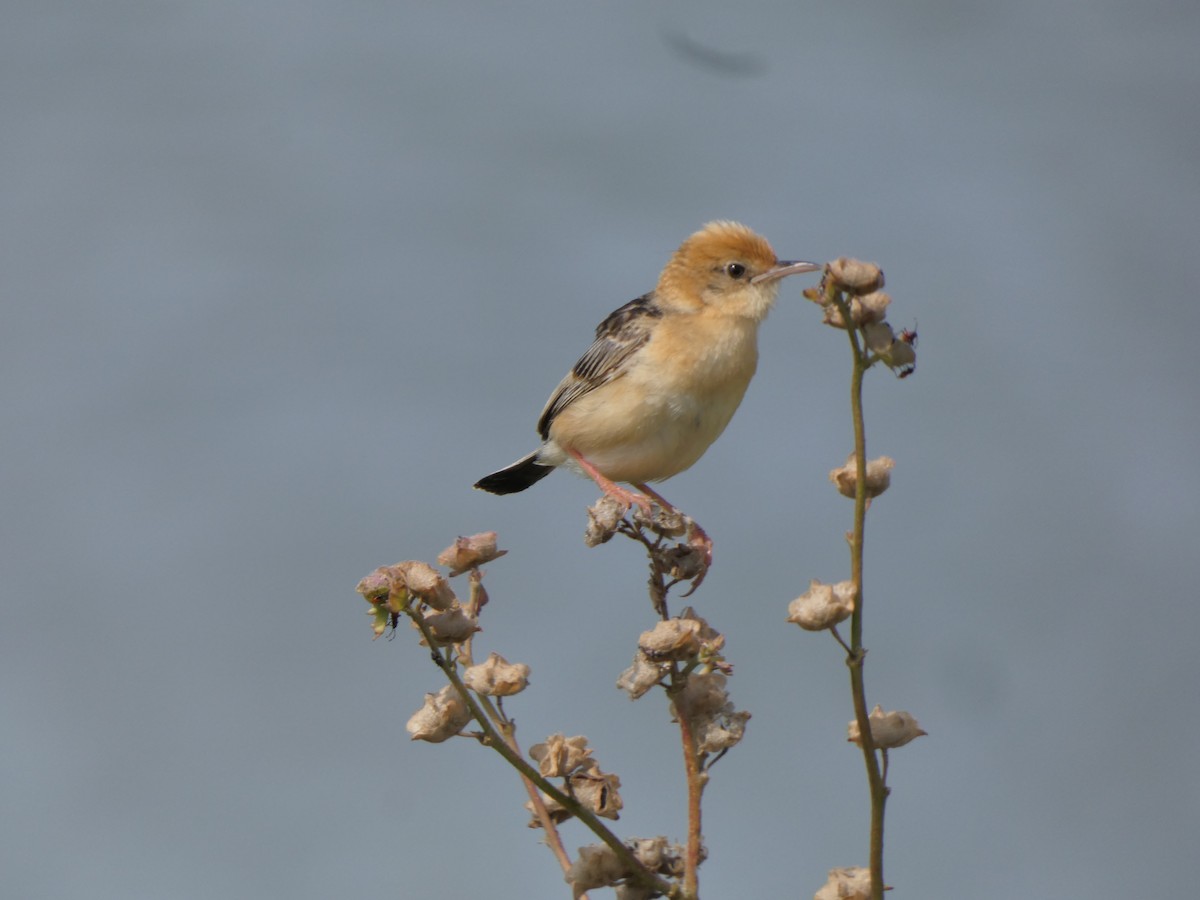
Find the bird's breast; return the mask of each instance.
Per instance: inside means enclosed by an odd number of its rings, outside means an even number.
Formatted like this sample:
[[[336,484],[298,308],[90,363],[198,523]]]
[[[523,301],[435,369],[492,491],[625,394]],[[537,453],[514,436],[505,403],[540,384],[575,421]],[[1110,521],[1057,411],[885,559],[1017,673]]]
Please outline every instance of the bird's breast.
[[[637,483],[665,479],[692,466],[724,430],[741,401],[757,366],[756,328],[753,323],[721,323],[726,327],[709,329],[701,322],[689,322],[686,329],[659,329],[618,377],[581,397],[558,416],[551,427],[551,437],[560,445],[576,449],[611,480]]]

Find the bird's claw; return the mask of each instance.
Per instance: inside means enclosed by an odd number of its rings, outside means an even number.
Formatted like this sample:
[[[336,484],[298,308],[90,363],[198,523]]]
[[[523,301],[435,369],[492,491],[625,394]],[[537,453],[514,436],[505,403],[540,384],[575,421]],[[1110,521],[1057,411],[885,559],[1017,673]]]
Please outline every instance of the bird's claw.
[[[629,490],[615,484],[602,485],[605,494],[617,501],[627,511],[636,506],[649,517],[652,513],[652,500],[643,494]]]
[[[713,542],[700,525],[689,519],[689,526],[687,539],[688,545],[703,554],[705,571],[711,566],[713,561]]]

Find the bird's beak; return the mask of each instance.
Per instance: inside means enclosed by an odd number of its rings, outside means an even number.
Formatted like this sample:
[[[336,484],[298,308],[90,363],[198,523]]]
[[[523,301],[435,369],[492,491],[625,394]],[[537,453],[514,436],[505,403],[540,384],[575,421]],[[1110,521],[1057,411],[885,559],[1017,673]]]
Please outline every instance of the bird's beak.
[[[820,271],[824,268],[823,265],[804,261],[777,261],[772,268],[752,278],[750,283],[757,284],[777,280],[790,275]]]

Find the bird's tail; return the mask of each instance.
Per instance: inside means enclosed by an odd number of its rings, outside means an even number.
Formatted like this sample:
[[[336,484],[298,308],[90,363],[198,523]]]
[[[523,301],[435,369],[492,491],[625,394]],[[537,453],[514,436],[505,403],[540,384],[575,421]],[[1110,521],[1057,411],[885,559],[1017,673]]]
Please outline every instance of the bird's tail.
[[[555,467],[537,462],[538,450],[507,467],[484,477],[475,483],[474,487],[494,494],[503,495],[523,491],[549,474]]]

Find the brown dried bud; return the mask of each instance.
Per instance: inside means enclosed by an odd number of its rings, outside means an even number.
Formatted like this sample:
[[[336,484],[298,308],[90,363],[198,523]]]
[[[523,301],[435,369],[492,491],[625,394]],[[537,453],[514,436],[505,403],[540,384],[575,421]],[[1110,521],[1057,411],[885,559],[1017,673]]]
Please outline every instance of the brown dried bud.
[[[915,332],[904,330],[897,336],[887,322],[876,322],[863,327],[864,342],[867,348],[902,378],[912,374],[915,369],[916,357],[915,345],[916,337]]]
[[[867,462],[866,469],[866,494],[869,499],[875,497],[886,491],[890,484],[890,474],[895,465],[895,461],[889,457],[884,456]],[[843,466],[829,472],[829,479],[842,495],[852,499],[856,496],[857,476],[856,453],[851,453]]]
[[[906,711],[884,712],[880,705],[876,705],[868,717],[873,742],[878,749],[887,749],[903,746],[918,737],[928,735],[920,728],[916,718]],[[848,741],[858,744],[861,742],[861,734],[857,720],[848,723]]]
[[[619,884],[632,874],[624,868],[615,853],[605,843],[579,847],[577,859],[566,875],[566,881],[573,885],[574,897],[578,898],[586,891],[596,887],[615,886],[618,900],[643,900],[656,894],[631,882]],[[630,838],[623,842],[642,865],[653,872],[670,877],[679,877],[684,873],[685,848],[678,844],[669,844],[664,836],[652,838]],[[699,857],[702,863],[707,856],[706,849],[701,845]]]
[[[614,498],[608,495],[604,495],[587,510],[589,519],[584,538],[586,546],[593,547],[606,542],[614,535],[625,513],[625,508]]]
[[[587,747],[587,738],[581,735],[567,738],[559,732],[548,737],[545,742],[533,745],[529,751],[530,757],[539,763],[539,773],[545,777],[565,777],[580,769],[596,769],[596,762],[591,757],[593,751]]]
[[[612,886],[629,875],[623,863],[612,849],[603,843],[578,848],[578,856],[565,875],[565,880],[572,885],[573,895],[576,900],[589,890],[600,887]]]
[[[505,555],[508,551],[496,549],[497,532],[491,531],[465,537],[459,536],[455,542],[440,553],[438,557],[439,563],[450,568],[450,575],[454,576]]]
[[[860,296],[850,296],[846,302],[851,320],[857,328],[884,321],[886,311],[891,299],[889,295],[879,290]],[[838,328],[846,328],[841,311],[836,303],[831,302],[824,305],[823,323]]]
[[[694,620],[673,619],[660,622],[651,630],[643,633],[638,640],[638,648],[649,660],[656,661],[683,660],[696,656],[700,648],[700,624]]]
[[[377,608],[382,608],[392,613],[399,613],[407,608],[411,598],[407,582],[407,571],[412,566],[422,564],[409,561],[378,568],[360,581],[355,589],[370,603]]]
[[[436,642],[440,644],[449,644],[462,643],[468,639],[476,632],[481,630],[474,619],[468,616],[462,607],[457,606],[444,612],[430,613],[424,617],[424,621],[429,627]]]
[[[456,602],[456,598],[447,581],[439,572],[424,562],[410,561],[398,564],[393,568],[403,571],[403,576],[409,592],[421,602],[437,610],[449,610]]]
[[[731,708],[727,711],[721,711],[697,724],[696,730],[697,752],[710,754],[727,750],[741,741],[744,736],[746,722],[752,717],[749,711],[736,711]]]
[[[694,673],[688,677],[687,683],[676,699],[675,709],[684,711],[695,737],[698,753],[713,753],[728,749],[738,743],[744,735],[746,722],[751,718],[750,712],[736,711],[726,692],[726,676],[718,672],[703,674]]]
[[[620,780],[617,775],[602,773],[597,769],[593,771],[579,771],[569,776],[570,793],[584,806],[598,816],[615,820],[619,818],[619,812],[624,806],[619,794]]]
[[[356,587],[356,591],[368,602],[376,606],[381,605],[386,602],[393,585],[393,581],[386,568],[381,567],[375,570],[360,580]]]
[[[877,265],[860,261],[855,259],[842,257],[827,264],[825,269],[827,276],[833,280],[847,293],[861,295],[876,291],[884,286],[884,275]]]
[[[617,687],[627,692],[631,700],[635,700],[639,698],[660,682],[665,673],[663,666],[650,660],[639,650],[635,655],[633,662],[629,668],[622,672],[617,681]]]
[[[692,619],[671,619],[658,623],[652,630],[645,632],[639,637],[638,648],[649,660],[656,661],[685,660],[696,656],[700,653],[701,642],[700,638],[701,626],[699,621]]]
[[[463,681],[470,689],[482,694],[493,696],[509,696],[520,692],[528,686],[529,666],[524,664],[509,664],[499,653],[492,652],[485,662],[469,667],[463,674]]]
[[[871,896],[871,879],[869,867],[848,867],[829,870],[827,883],[814,894],[814,900],[868,900]]]
[[[862,331],[866,347],[872,352],[882,357],[890,350],[895,341],[895,335],[890,325],[885,322],[875,322],[863,327]]]
[[[666,837],[659,836],[654,838],[632,838],[625,841],[626,846],[630,849],[641,864],[652,871],[661,872],[662,866],[667,865],[670,855],[670,849]]]
[[[424,706],[408,720],[406,728],[414,740],[422,740],[434,743],[442,742],[459,733],[471,718],[470,711],[452,685],[447,685],[435,694],[426,694]]]
[[[687,711],[689,719],[711,715],[724,708],[730,701],[726,687],[727,679],[723,673],[693,674],[689,676],[683,690],[678,694],[678,704]]]
[[[788,621],[798,625],[805,630],[818,631],[827,629],[843,621],[853,613],[856,593],[853,581],[845,581],[832,585],[822,583],[814,579],[806,592],[791,602],[788,607]]]
[[[852,298],[860,309],[855,319],[858,324],[863,325],[881,322],[885,319],[887,309],[891,302],[891,296],[881,291],[874,291],[867,294]]]

